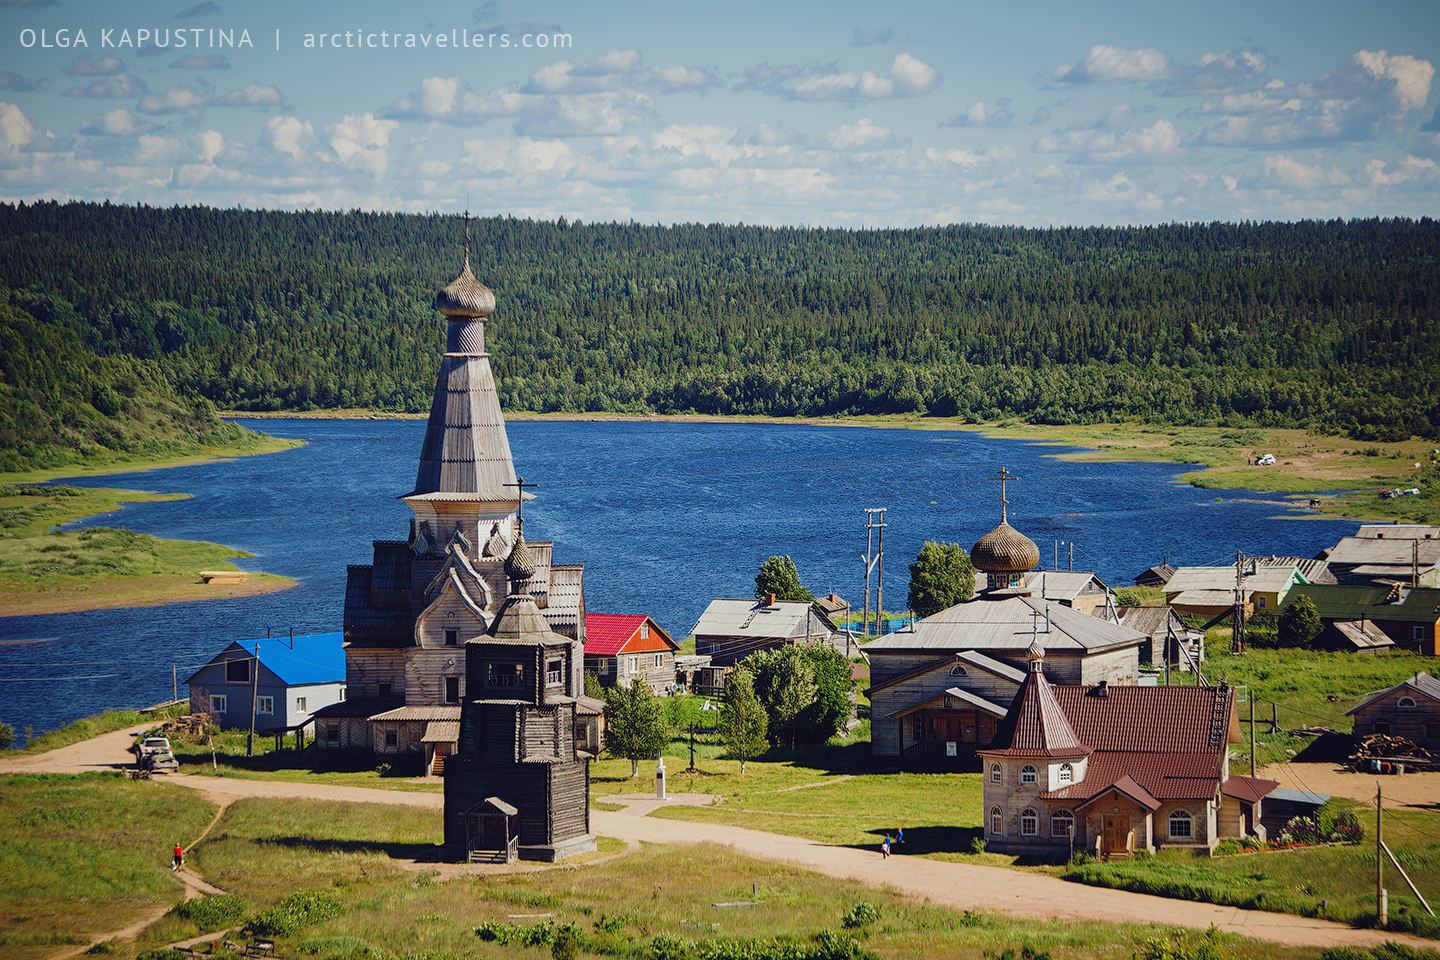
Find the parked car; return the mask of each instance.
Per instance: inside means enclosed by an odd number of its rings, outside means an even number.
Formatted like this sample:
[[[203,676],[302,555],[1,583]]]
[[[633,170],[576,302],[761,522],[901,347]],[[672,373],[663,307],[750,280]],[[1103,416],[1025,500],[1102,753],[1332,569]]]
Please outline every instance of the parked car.
[[[1257,465],[1273,465],[1277,462],[1275,456],[1267,453],[1259,457],[1256,462]]]
[[[179,765],[174,755],[168,750],[161,752],[156,752],[143,755],[138,762],[140,767],[153,773],[178,773]]]
[[[151,754],[160,753],[169,754],[173,752],[168,738],[163,736],[154,736],[140,739],[132,746],[132,750],[142,759]]]

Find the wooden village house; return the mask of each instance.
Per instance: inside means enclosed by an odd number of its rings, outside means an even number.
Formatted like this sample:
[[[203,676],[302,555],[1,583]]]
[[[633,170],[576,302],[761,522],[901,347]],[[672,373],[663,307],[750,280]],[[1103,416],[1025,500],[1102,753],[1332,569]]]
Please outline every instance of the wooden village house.
[[[1279,612],[1282,616],[1287,606],[1302,596],[1309,598],[1314,605],[1326,630],[1317,640],[1331,649],[1347,649],[1359,652],[1386,646],[1383,639],[1388,638],[1395,646],[1430,656],[1440,655],[1437,633],[1440,629],[1440,589],[1428,587],[1411,587],[1399,584],[1313,584],[1294,587]]]
[[[454,748],[462,701],[468,696],[464,644],[489,632],[509,591],[502,564],[520,538],[519,514],[532,495],[517,478],[485,340],[485,325],[495,305],[493,293],[475,279],[469,268],[468,243],[461,275],[437,294],[434,308],[447,318],[447,339],[420,454],[415,488],[401,498],[414,514],[406,540],[376,540],[371,564],[348,567],[343,626],[347,700],[319,712],[319,747],[423,755],[427,769]],[[553,631],[583,643],[585,639],[583,566],[555,563],[551,542],[527,542],[534,570],[523,586]],[[583,678],[581,657],[572,662],[577,682]]]
[[[1345,714],[1354,717],[1353,733],[1358,737],[1380,734],[1405,738],[1430,750],[1440,749],[1440,682],[1425,672],[1419,672],[1412,677],[1368,696]]]
[[[760,599],[716,598],[710,603],[693,628],[697,655],[710,657],[713,667],[731,667],[753,652],[799,643],[824,643],[834,645],[839,642],[835,625],[809,601],[779,601],[772,594]]]
[[[647,615],[634,615],[589,613],[586,618],[585,669],[594,672],[602,686],[629,685],[637,676],[658,695],[669,694],[677,686],[676,657],[679,645]]]
[[[1238,576],[1236,567],[1181,567],[1176,570],[1164,587],[1167,604],[1183,616],[1206,619],[1216,617],[1234,609],[1238,589],[1246,617],[1276,611],[1293,586],[1309,582],[1300,572],[1299,563],[1271,565],[1247,558]]]
[[[1234,690],[1227,686],[1113,686],[1106,684],[1051,684],[1045,676],[1045,649],[1037,642],[1028,649],[1029,669],[992,743],[978,752],[982,762],[984,826],[988,850],[1062,858],[1074,850],[1089,850],[1106,859],[1162,848],[1211,851],[1223,837],[1264,836],[1262,800],[1277,783],[1228,775],[1228,747],[1241,741]]]
[[[345,700],[347,690],[342,633],[332,633],[235,641],[187,679],[192,713],[212,713],[224,729],[250,728],[253,716],[255,732],[266,734],[296,732],[303,734],[317,712]]]

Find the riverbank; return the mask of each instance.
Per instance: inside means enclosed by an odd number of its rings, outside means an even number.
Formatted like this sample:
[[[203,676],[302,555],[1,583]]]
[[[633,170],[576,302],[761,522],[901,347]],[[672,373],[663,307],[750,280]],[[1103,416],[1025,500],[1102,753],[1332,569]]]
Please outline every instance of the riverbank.
[[[303,446],[303,441],[266,438],[252,448],[217,450],[218,455],[58,468],[0,475],[0,616],[10,617],[164,605],[171,603],[255,596],[296,587],[294,579],[248,570],[243,583],[222,585],[202,582],[200,570],[240,571],[229,559],[254,555],[242,550],[208,542],[161,539],[123,529],[97,528],[63,531],[58,528],[74,520],[120,510],[123,504],[185,499],[187,495],[116,489],[33,485],[56,480],[172,468],[260,453],[272,453]]]
[[[1381,445],[1297,429],[1208,426],[1170,426],[1134,423],[1074,425],[1041,425],[1015,421],[981,423],[912,414],[866,417],[783,418],[718,416],[694,414],[541,413],[506,411],[506,421],[649,422],[696,424],[774,424],[973,432],[1032,444],[1079,447],[1085,451],[1052,454],[1058,458],[1077,461],[1171,463],[1198,467],[1181,475],[1180,479],[1202,489],[1239,489],[1274,493],[1277,506],[1307,507],[1312,499],[1314,517],[1387,522],[1440,522],[1440,485],[1433,484],[1440,456],[1434,442],[1416,438]],[[423,419],[428,415],[344,410],[301,413],[223,411],[226,418]],[[1376,496],[1379,488],[1420,489],[1420,495],[1386,500]],[[1274,465],[1258,466],[1254,462],[1266,453],[1276,458]]]

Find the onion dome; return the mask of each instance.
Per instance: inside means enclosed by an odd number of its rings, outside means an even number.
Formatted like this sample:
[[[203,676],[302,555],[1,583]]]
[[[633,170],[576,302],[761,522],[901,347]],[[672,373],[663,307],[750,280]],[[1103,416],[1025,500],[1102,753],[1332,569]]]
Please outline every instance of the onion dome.
[[[533,554],[525,543],[522,535],[518,537],[515,545],[506,559],[504,565],[505,574],[512,584],[512,594],[521,592],[519,587],[535,575],[537,568],[537,564]]]
[[[477,318],[490,316],[496,305],[493,292],[475,278],[471,271],[467,254],[462,271],[459,276],[436,295],[434,308],[443,315],[453,318]]]
[[[977,570],[989,573],[1019,573],[1031,570],[1038,566],[1040,559],[1038,545],[1002,520],[1001,524],[977,542],[970,552],[972,563]]]
[[[1045,651],[1037,637],[1026,650],[1026,659],[1032,661],[1044,660]]]

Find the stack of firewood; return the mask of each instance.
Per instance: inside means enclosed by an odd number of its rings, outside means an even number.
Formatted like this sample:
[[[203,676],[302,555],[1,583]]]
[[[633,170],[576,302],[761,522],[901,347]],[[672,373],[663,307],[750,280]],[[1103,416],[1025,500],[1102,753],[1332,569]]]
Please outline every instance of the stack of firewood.
[[[1403,761],[1407,767],[1428,768],[1440,761],[1431,751],[1426,750],[1407,738],[1382,734],[1376,734],[1361,738],[1357,751],[1348,758],[1355,769],[1363,771],[1369,767],[1369,762],[1373,759],[1391,759]]]
[[[211,719],[205,714],[192,714],[175,718],[165,722],[162,728],[167,737],[196,742],[204,738],[208,731]]]

